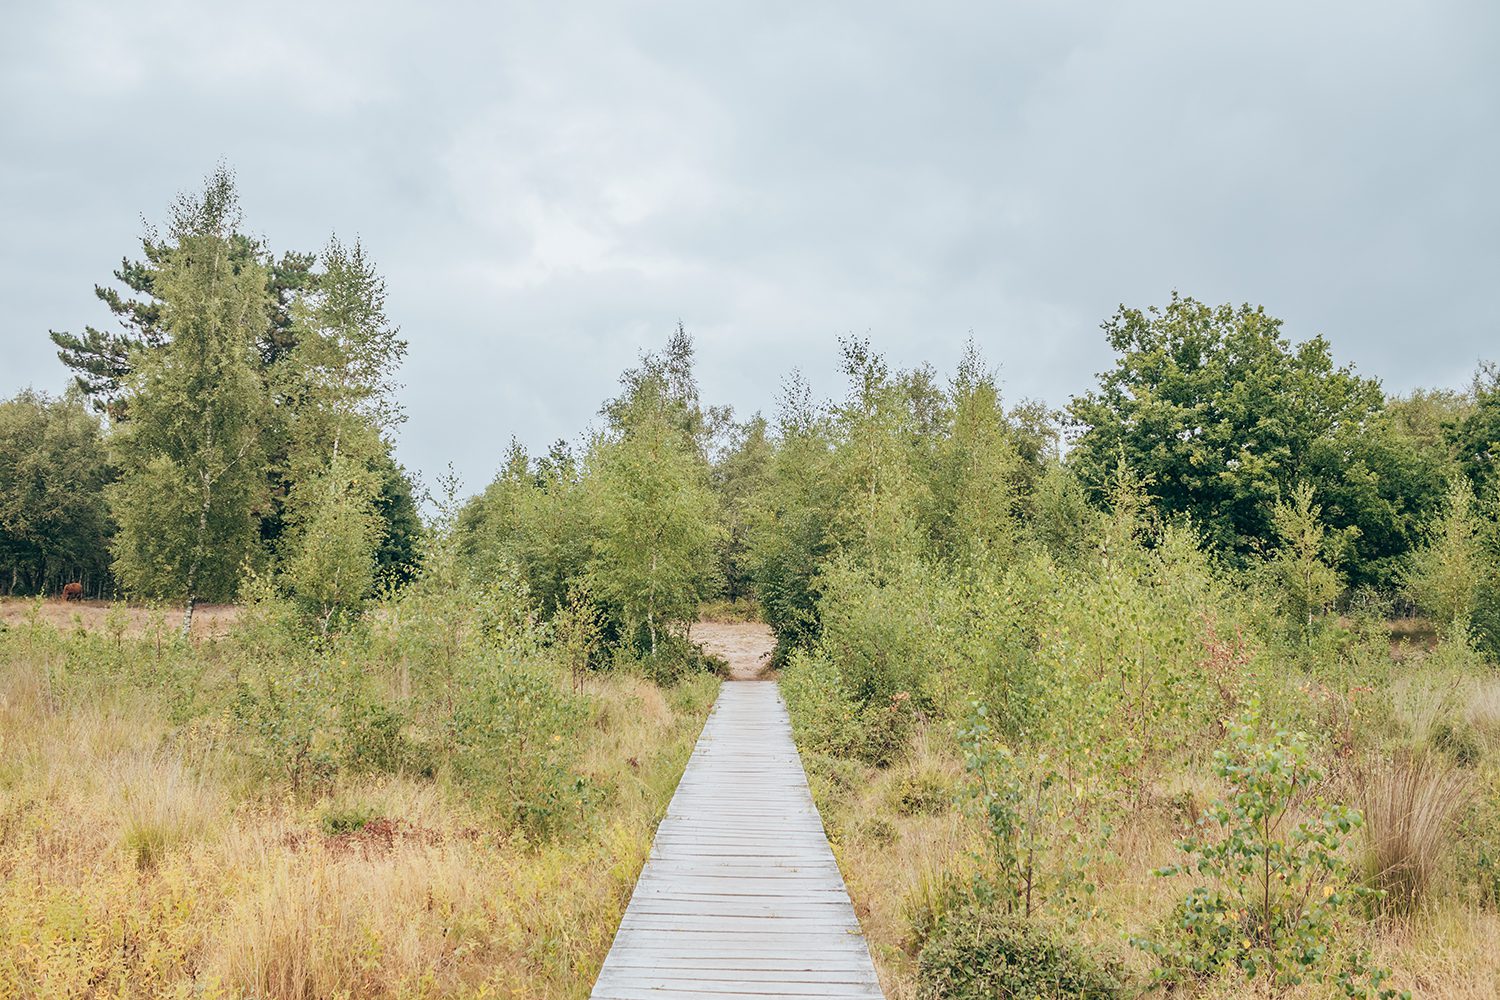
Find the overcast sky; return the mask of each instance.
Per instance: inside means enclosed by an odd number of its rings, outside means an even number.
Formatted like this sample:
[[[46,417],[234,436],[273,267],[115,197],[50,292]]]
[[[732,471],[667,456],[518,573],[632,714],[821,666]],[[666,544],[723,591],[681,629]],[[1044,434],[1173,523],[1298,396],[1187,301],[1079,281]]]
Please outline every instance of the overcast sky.
[[[399,456],[429,480],[451,460],[471,491],[489,480],[511,434],[534,447],[580,432],[641,350],[660,346],[680,318],[696,339],[704,395],[744,413],[772,409],[782,377],[799,367],[822,395],[838,394],[837,337],[866,334],[895,364],[952,367],[970,333],[1001,372],[1007,395],[1063,403],[1111,361],[1097,326],[1120,304],[1162,303],[1174,287],[1204,300],[1264,303],[1296,340],[1324,333],[1339,356],[1394,389],[1464,385],[1480,358],[1500,356],[1500,5],[1492,2],[1156,3],[685,3],[289,4],[116,3],[16,4],[0,37],[0,394],[67,384],[45,332],[108,320],[90,293],[180,190],[195,188],[221,158],[237,172],[248,226],[278,250],[319,248],[332,233],[361,239],[388,279],[389,311],[410,342]]]

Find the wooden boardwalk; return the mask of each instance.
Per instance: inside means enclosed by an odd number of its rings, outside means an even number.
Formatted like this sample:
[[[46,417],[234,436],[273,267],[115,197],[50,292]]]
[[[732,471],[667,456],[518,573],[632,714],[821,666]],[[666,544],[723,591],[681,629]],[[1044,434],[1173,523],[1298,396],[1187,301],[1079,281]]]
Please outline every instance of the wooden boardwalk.
[[[591,995],[594,1000],[701,997],[713,1000],[765,1000],[769,998],[882,998],[874,967],[811,796],[778,687],[769,681],[725,683],[656,836],[652,850]]]

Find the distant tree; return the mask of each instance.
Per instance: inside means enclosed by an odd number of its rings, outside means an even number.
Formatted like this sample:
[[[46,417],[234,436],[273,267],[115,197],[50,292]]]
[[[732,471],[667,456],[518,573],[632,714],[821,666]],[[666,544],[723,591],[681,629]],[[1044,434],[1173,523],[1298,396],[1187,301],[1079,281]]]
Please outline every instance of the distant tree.
[[[119,528],[114,547],[116,574],[129,593],[186,600],[190,612],[198,597],[227,598],[235,592],[240,567],[256,548],[258,512],[264,495],[262,432],[267,404],[258,368],[257,339],[265,330],[272,301],[264,265],[237,252],[238,203],[231,176],[221,170],[210,177],[201,196],[181,195],[171,210],[167,234],[146,238],[158,250],[151,290],[160,303],[158,323],[166,338],[158,347],[132,355],[133,367],[122,383],[129,418],[116,431],[121,476],[108,493]]]
[[[395,396],[395,375],[409,346],[385,314],[386,284],[358,242],[348,247],[333,238],[319,257],[322,267],[313,289],[297,300],[292,328],[293,347],[284,355],[276,386],[287,400],[294,459],[321,466],[346,453],[366,458],[385,450],[378,438],[393,431],[405,418]]]
[[[109,539],[113,529],[103,491],[114,475],[98,418],[89,414],[76,388],[60,399],[27,389],[0,403],[0,582],[9,593],[49,592],[74,579],[83,583],[88,593],[98,594],[109,586]]]
[[[293,536],[285,572],[292,593],[324,634],[335,624],[356,616],[375,584],[375,552],[384,526],[374,502],[380,490],[368,468],[351,457],[340,456],[317,478],[302,484],[304,510]]]
[[[720,561],[725,597],[733,602],[753,592],[753,570],[750,552],[750,537],[755,499],[765,488],[774,451],[766,420],[758,415],[734,428],[730,445],[712,466],[711,481],[725,519]]]
[[[404,467],[387,454],[376,459],[371,470],[377,478],[379,489],[375,501],[375,511],[381,526],[374,553],[376,586],[402,586],[411,581],[420,567],[423,525],[416,502],[414,485]]]
[[[1500,367],[1486,362],[1475,374],[1472,390],[1472,406],[1451,423],[1448,431],[1449,441],[1455,452],[1457,461],[1477,495],[1484,496],[1495,486],[1500,484]]]
[[[555,442],[548,455],[533,461],[518,442],[512,441],[497,478],[458,512],[455,535],[456,548],[468,572],[485,581],[499,580],[517,568],[544,614],[551,615],[566,602],[568,590],[587,573],[593,528],[582,490],[582,471],[567,444]]]
[[[732,416],[728,407],[702,407],[694,370],[695,346],[680,322],[662,351],[644,354],[636,367],[627,370],[621,377],[622,394],[604,404],[601,412],[612,428],[620,432],[639,420],[642,410],[651,413],[653,419],[663,419],[692,443],[706,460],[711,458],[717,442],[732,426]]]
[[[624,435],[596,440],[586,464],[585,482],[595,533],[588,579],[595,597],[618,618],[623,638],[641,652],[656,656],[663,635],[681,636],[696,616],[699,603],[717,589],[717,549],[721,530],[719,512],[709,484],[707,465],[668,418],[637,413]]]
[[[1468,479],[1460,475],[1452,480],[1440,517],[1433,524],[1426,543],[1412,554],[1404,579],[1408,594],[1420,609],[1430,615],[1445,636],[1466,640],[1483,595],[1494,589],[1497,565],[1485,542],[1489,527],[1482,518]]]
[[[1313,490],[1309,484],[1302,483],[1294,487],[1289,498],[1277,502],[1273,508],[1272,517],[1276,548],[1267,563],[1268,573],[1275,586],[1275,593],[1286,619],[1299,631],[1306,631],[1328,610],[1342,591],[1343,585],[1336,567],[1339,561],[1339,538],[1330,538],[1321,519],[1321,509],[1313,502]]]
[[[951,385],[952,415],[951,429],[939,446],[932,531],[941,551],[949,557],[990,555],[1003,558],[1011,553],[1015,542],[1017,494],[1023,475],[1014,435],[1002,406],[995,374],[987,369],[971,341]]]
[[[930,378],[891,372],[885,360],[863,341],[847,340],[842,343],[842,370],[849,384],[845,399],[831,409],[832,430],[836,443],[833,467],[842,498],[836,510],[838,540],[860,560],[879,572],[882,566],[901,566],[921,548],[925,513],[930,509],[932,469],[945,418],[941,400],[929,394]]]
[[[817,582],[820,567],[837,546],[835,519],[839,493],[834,476],[831,428],[827,415],[813,403],[809,387],[800,374],[794,373],[782,389],[774,438],[775,447],[764,484],[751,503],[748,536],[750,562],[757,598],[764,616],[777,635],[779,657],[818,635]]]
[[[1113,369],[1102,374],[1096,391],[1074,398],[1068,410],[1076,437],[1068,460],[1095,497],[1103,497],[1110,472],[1121,458],[1148,482],[1164,515],[1188,515],[1210,545],[1245,558],[1273,534],[1271,509],[1299,483],[1310,483],[1328,529],[1352,537],[1348,568],[1357,582],[1388,582],[1396,561],[1412,544],[1426,504],[1436,498],[1421,492],[1413,506],[1409,481],[1417,472],[1411,444],[1391,435],[1381,416],[1385,400],[1378,382],[1332,364],[1328,343],[1319,337],[1294,346],[1281,335],[1281,323],[1259,307],[1211,307],[1174,293],[1166,308],[1122,309],[1103,326],[1110,344],[1119,355]]]
[[[76,384],[95,408],[119,420],[125,415],[121,406],[127,378],[134,369],[139,352],[161,347],[171,335],[162,322],[162,300],[156,288],[157,274],[173,248],[149,231],[143,238],[141,260],[123,259],[112,276],[123,289],[105,285],[95,285],[94,296],[106,305],[119,327],[118,331],[86,327],[80,335],[59,330],[50,333],[61,361],[74,372]],[[314,254],[286,253],[277,258],[256,239],[237,232],[228,235],[230,258],[236,268],[254,264],[264,278],[270,302],[254,340],[261,367],[267,368],[282,358],[296,342],[292,328],[292,308],[295,297],[313,282]],[[212,184],[232,192],[233,179],[227,168],[220,167],[213,176]]]
[[[331,605],[314,576],[294,569],[307,566],[307,555],[297,550],[326,529],[329,516],[342,517],[341,558],[354,559],[350,548],[359,540],[370,548],[359,561],[375,565],[375,550],[407,532],[407,526],[383,522],[373,534],[365,531],[364,512],[405,518],[416,511],[402,509],[388,435],[404,418],[394,398],[394,375],[408,347],[385,313],[385,284],[358,242],[347,247],[334,238],[320,255],[321,270],[312,289],[298,299],[293,313],[292,345],[273,372],[285,461],[272,476],[280,480],[284,501],[280,519],[292,529],[282,543],[292,586],[318,588],[302,596],[319,606],[325,624],[331,614],[350,614],[378,580],[372,573],[345,574],[346,581],[362,580],[367,591],[351,598],[346,584]],[[392,504],[381,501],[393,489]],[[319,518],[324,527],[312,531]]]

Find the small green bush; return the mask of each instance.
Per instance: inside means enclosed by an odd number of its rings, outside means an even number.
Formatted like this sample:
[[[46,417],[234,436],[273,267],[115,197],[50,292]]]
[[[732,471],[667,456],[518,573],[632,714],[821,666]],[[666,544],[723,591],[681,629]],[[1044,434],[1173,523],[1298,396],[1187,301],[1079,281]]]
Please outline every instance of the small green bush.
[[[1435,723],[1430,733],[1430,739],[1434,748],[1448,757],[1456,764],[1462,767],[1475,767],[1484,756],[1484,749],[1479,732],[1469,720],[1462,718],[1444,718]]]
[[[1386,1000],[1404,995],[1383,985],[1389,973],[1370,966],[1364,952],[1351,949],[1336,960],[1333,944],[1350,912],[1375,893],[1357,883],[1343,856],[1345,841],[1363,824],[1360,812],[1313,797],[1324,777],[1312,762],[1306,737],[1277,730],[1262,736],[1259,707],[1252,707],[1229,728],[1229,747],[1215,752],[1216,772],[1229,786],[1229,795],[1209,806],[1195,834],[1178,844],[1190,858],[1155,873],[1163,877],[1191,875],[1208,883],[1196,885],[1173,911],[1169,931],[1159,939],[1135,939],[1133,943],[1161,959],[1157,980],[1176,983],[1238,971],[1248,981],[1276,996],[1305,982],[1335,983],[1346,996]]]
[[[900,816],[936,815],[946,811],[953,802],[954,790],[942,775],[929,772],[921,772],[904,777],[893,790],[891,806]]]
[[[1117,969],[1101,963],[1052,927],[972,903],[944,914],[918,957],[918,996],[923,1000],[1111,1000],[1128,995]]]
[[[347,808],[331,808],[323,812],[319,820],[320,829],[327,835],[334,836],[358,832],[378,817],[377,812],[369,807],[349,807]]]
[[[838,670],[825,654],[793,650],[782,679],[781,687],[791,713],[798,745],[805,750],[841,757],[883,767],[897,760],[904,753],[917,718],[911,699],[905,692],[899,692],[882,701],[861,704],[844,686]]]
[[[585,781],[572,770],[578,751],[577,733],[586,722],[586,700],[559,687],[548,675],[516,665],[497,663],[478,669],[454,714],[455,768],[458,778],[479,800],[487,800],[507,819],[531,833],[544,836],[557,832],[582,813],[589,797]]]
[[[1459,820],[1454,839],[1456,850],[1455,865],[1456,881],[1468,892],[1473,893],[1473,903],[1492,912],[1500,911],[1500,787],[1493,783],[1486,793],[1473,797]]]

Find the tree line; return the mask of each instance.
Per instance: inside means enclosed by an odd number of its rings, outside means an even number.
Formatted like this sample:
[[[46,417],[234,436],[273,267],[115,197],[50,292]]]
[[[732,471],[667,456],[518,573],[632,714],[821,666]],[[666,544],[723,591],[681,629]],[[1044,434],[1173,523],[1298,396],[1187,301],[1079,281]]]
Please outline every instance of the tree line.
[[[96,285],[95,294],[115,318],[117,329],[50,334],[75,381],[60,398],[27,389],[0,404],[0,585],[13,594],[56,592],[69,579],[83,582],[87,593],[183,602],[232,600],[248,574],[273,572],[324,626],[378,588],[410,577],[421,530],[411,479],[392,456],[392,435],[402,419],[394,377],[408,346],[384,312],[385,284],[362,246],[331,239],[320,252],[274,254],[264,241],[246,235],[233,176],[221,166],[200,192],[178,196],[162,229],[147,228],[138,259],[123,259],[113,285]]]
[[[453,515],[457,542],[473,574],[519,573],[548,615],[590,637],[585,656],[596,663],[619,649],[678,660],[700,601],[754,597],[787,651],[821,631],[820,597],[850,573],[892,579],[914,560],[1004,561],[1032,542],[1060,552],[1082,543],[1089,512],[1109,510],[1127,478],[1158,517],[1186,525],[1225,566],[1282,578],[1291,602],[1324,609],[1365,591],[1417,600],[1435,531],[1454,517],[1469,518],[1479,550],[1487,546],[1496,507],[1500,372],[1484,364],[1469,388],[1388,396],[1377,380],[1335,363],[1323,338],[1292,344],[1263,307],[1209,306],[1175,293],[1164,307],[1122,308],[1102,326],[1116,363],[1059,412],[1035,402],[1005,405],[996,374],[973,347],[948,379],[928,367],[894,372],[866,341],[843,342],[844,398],[819,402],[799,375],[785,383],[776,415],[743,420],[698,399],[691,340],[683,329],[621,377],[620,393],[601,407],[597,429],[536,456],[513,444],[494,481]],[[275,252],[246,234],[231,173],[221,167],[198,193],[183,196],[96,293],[117,326],[51,335],[75,382],[60,398],[28,389],[0,403],[0,586],[10,593],[52,592],[76,578],[92,593],[181,601],[233,599],[248,574],[272,573],[325,628],[380,589],[410,577],[422,531],[410,479],[392,457],[391,438],[403,418],[394,377],[408,347],[384,312],[385,284],[361,246],[332,239],[319,253]],[[1467,614],[1485,642],[1499,629],[1483,573]]]

